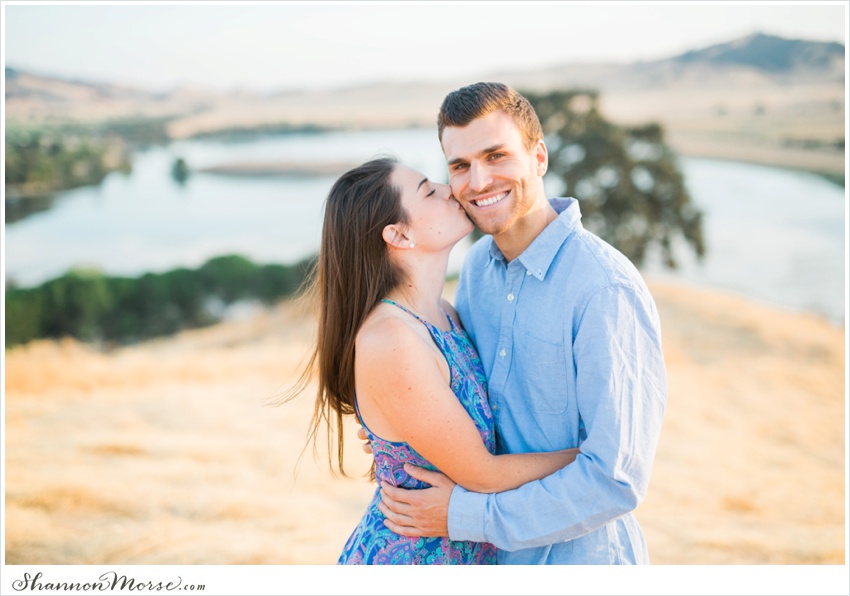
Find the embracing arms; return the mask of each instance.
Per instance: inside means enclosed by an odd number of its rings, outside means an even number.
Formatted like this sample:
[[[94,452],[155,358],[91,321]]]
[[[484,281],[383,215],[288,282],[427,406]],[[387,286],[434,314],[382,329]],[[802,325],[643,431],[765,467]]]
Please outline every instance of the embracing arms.
[[[480,493],[494,493],[516,488],[530,481],[544,477],[572,462],[576,458],[577,449],[545,453],[494,455],[488,452],[471,418],[451,390],[448,380],[448,370],[441,354],[424,338],[398,319],[388,318],[358,337],[355,371],[359,406],[368,426],[384,439],[407,442],[419,453],[463,488]]]
[[[577,405],[586,434],[575,462],[542,479],[528,483],[515,490],[489,495],[461,489],[421,469],[412,475],[436,487],[417,492],[385,487],[381,507],[388,519],[387,525],[397,533],[414,536],[449,536],[454,540],[488,541],[507,552],[566,541],[588,534],[635,508],[645,493],[660,432],[666,398],[666,380],[657,315],[651,298],[626,286],[612,286],[597,293],[584,310],[584,317],[573,343]]]
[[[573,464],[539,481],[531,482],[517,490],[495,495],[483,495],[456,489],[452,495],[447,519],[453,540],[486,540],[507,551],[558,543],[588,534],[636,508],[645,495],[660,433],[666,401],[667,385],[657,312],[649,294],[638,287],[626,284],[612,284],[594,293],[581,312],[581,318],[572,341],[572,359],[566,363],[575,372],[576,404],[585,431],[580,454]]]

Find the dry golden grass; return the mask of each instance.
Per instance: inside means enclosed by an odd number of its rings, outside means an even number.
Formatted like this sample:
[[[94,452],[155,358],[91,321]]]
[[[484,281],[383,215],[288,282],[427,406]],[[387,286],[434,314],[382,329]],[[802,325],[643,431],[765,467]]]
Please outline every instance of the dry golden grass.
[[[843,331],[814,316],[787,313],[719,293],[698,294],[687,288],[655,285],[653,291],[661,312],[669,379],[669,403],[649,496],[638,512],[656,563],[703,563],[840,564],[844,562],[844,456],[845,389],[844,384],[845,343]]]
[[[104,353],[73,341],[35,342],[6,352],[6,564],[332,564],[374,490],[361,476],[370,463],[348,425],[347,464],[355,479],[333,479],[322,454],[314,461],[309,448],[295,473],[313,406],[308,395],[278,408],[266,405],[292,382],[312,334],[312,324],[286,304],[267,314]],[[845,560],[844,427],[844,332],[815,317],[782,312],[727,295],[656,283],[652,288],[661,312],[670,387],[669,402],[649,495],[637,512],[655,563],[840,564]]]

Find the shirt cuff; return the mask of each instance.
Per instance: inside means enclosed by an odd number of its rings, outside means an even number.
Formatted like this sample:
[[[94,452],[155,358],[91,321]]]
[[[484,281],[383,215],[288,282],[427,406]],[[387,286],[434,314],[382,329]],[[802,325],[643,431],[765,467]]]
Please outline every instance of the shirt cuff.
[[[487,542],[484,530],[484,521],[488,495],[467,491],[457,484],[453,489],[450,499],[448,513],[448,521],[449,539],[456,540],[483,542]]]

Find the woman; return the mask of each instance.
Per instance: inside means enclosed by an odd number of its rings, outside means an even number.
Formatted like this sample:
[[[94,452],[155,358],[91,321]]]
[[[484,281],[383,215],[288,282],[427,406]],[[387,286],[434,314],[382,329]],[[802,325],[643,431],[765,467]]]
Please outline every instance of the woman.
[[[356,414],[371,442],[376,480],[407,488],[426,488],[425,484],[405,474],[403,463],[441,471],[465,488],[479,492],[503,492],[552,473],[575,460],[575,450],[547,453],[495,455],[494,425],[486,394],[486,379],[477,352],[460,325],[453,308],[441,298],[449,255],[453,246],[474,228],[447,185],[439,184],[392,159],[376,159],[349,171],[336,182],[327,197],[316,287],[319,297],[319,329],[317,345],[299,386],[303,388],[309,372],[316,371],[319,389],[310,431],[314,439],[321,422],[335,420],[338,464],[342,474],[343,417]],[[348,540],[339,559],[339,564],[495,564],[495,549],[491,544],[454,541],[444,538],[405,537],[389,531],[378,508],[379,488],[359,525]]]

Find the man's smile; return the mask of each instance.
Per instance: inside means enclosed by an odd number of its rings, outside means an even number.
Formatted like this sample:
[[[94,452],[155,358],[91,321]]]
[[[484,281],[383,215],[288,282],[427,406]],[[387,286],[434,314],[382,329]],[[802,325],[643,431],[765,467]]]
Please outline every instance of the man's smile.
[[[488,197],[481,199],[477,199],[470,202],[477,207],[487,207],[495,204],[506,198],[511,191],[502,191],[502,192],[494,194]]]

